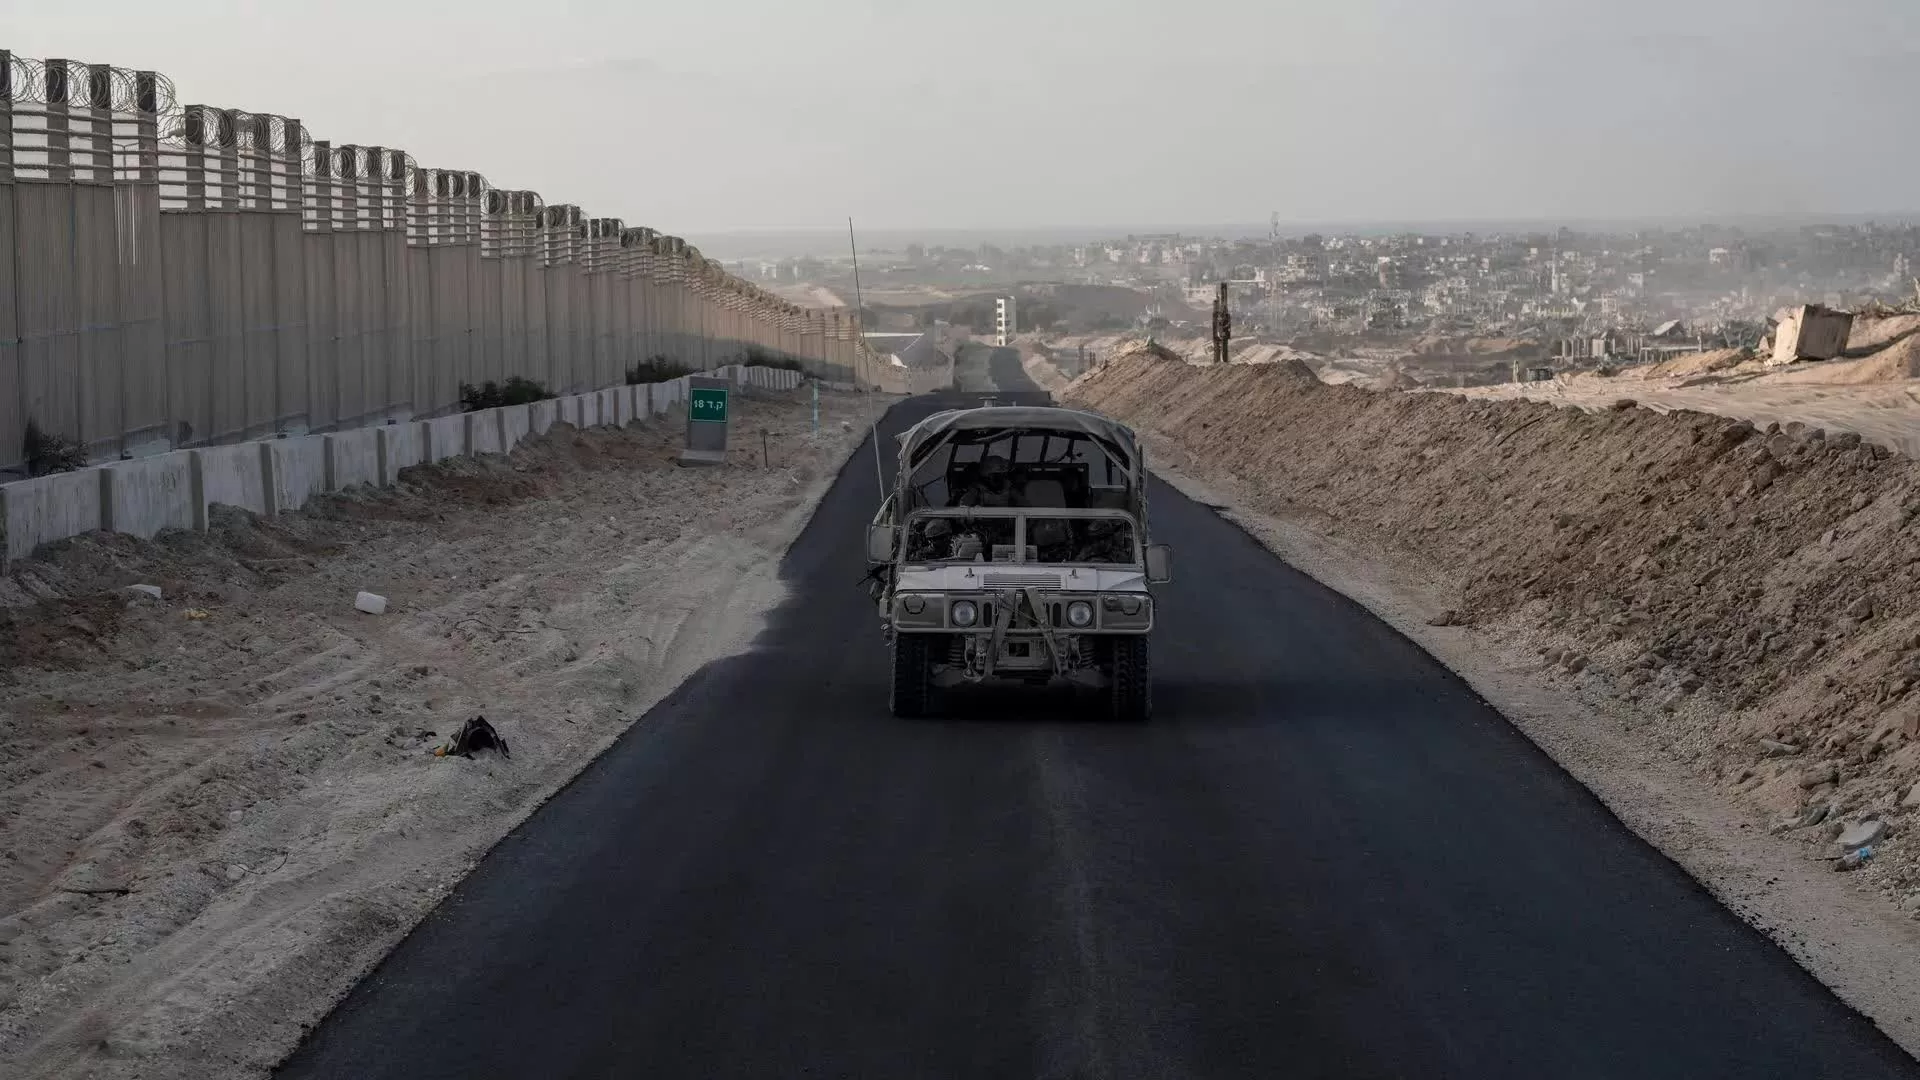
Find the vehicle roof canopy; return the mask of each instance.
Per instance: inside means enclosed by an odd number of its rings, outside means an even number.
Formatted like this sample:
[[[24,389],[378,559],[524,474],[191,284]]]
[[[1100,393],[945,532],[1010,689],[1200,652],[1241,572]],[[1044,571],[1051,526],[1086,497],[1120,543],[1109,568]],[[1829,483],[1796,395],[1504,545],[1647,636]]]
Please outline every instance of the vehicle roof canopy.
[[[1051,432],[1089,437],[1122,454],[1128,469],[1135,468],[1139,460],[1134,432],[1124,424],[1091,412],[1053,407],[1021,406],[999,406],[943,411],[927,417],[900,435],[903,457],[915,466],[939,445],[970,432],[1018,430],[1039,433]]]

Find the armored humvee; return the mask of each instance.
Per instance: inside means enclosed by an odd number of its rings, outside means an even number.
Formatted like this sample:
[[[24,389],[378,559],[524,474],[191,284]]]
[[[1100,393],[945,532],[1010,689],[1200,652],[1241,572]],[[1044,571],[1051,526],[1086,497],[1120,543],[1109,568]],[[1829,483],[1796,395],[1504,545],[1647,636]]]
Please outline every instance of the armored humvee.
[[[1062,408],[1003,406],[944,411],[924,419],[901,436],[895,483],[869,528],[868,546],[872,588],[892,654],[892,711],[902,718],[929,714],[941,687],[991,679],[1043,683],[1061,679],[1100,687],[1113,718],[1143,721],[1152,709],[1148,638],[1156,617],[1149,585],[1171,580],[1171,551],[1148,541],[1146,496],[1147,473],[1140,444],[1131,428],[1096,414]]]

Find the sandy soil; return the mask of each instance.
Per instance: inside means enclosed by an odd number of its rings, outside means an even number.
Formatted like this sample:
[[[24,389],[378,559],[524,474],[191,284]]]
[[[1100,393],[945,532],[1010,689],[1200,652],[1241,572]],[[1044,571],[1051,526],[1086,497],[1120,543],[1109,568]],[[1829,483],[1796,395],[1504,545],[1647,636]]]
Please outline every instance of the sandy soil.
[[[0,580],[0,947],[0,1076],[221,1078],[262,1076],[497,840],[699,665],[744,648],[781,593],[776,564],[862,432],[859,396],[827,394],[820,436],[809,434],[808,406],[786,398],[737,401],[733,463],[714,469],[676,468],[677,425],[664,421],[620,431],[557,429],[511,455],[408,471],[401,489],[355,494],[267,522],[230,510],[208,534],[172,533],[152,542],[102,534],[64,542]],[[485,715],[508,741],[512,756],[436,757],[432,751],[473,715]],[[360,588],[386,595],[393,606],[380,618],[352,610]],[[142,581],[165,589],[158,602],[116,591]],[[767,429],[772,468],[762,468],[760,429]]]
[[[1610,376],[1583,373],[1540,382],[1505,384],[1445,392],[1486,400],[1535,400],[1596,411],[1625,397],[1656,411],[1695,410],[1749,421],[1758,425],[1800,423],[1840,432],[1852,432],[1870,441],[1920,458],[1920,314],[1857,320],[1849,338],[1847,355],[1837,360],[1774,367],[1744,351],[1724,350],[1682,356],[1656,364],[1622,369]]]
[[[772,291],[783,299],[805,306],[821,309],[841,308],[847,306],[845,302],[838,294],[828,287],[809,283],[774,286]]]
[[[1175,471],[1199,481],[1284,557],[1373,608],[1457,670],[1634,827],[1913,1052],[1920,1040],[1920,847],[1910,839],[1920,781],[1920,539],[1907,527],[1920,512],[1920,465],[1846,438],[1770,432],[1716,417],[1625,409],[1594,412],[1430,394],[1389,394],[1321,384],[1301,365],[1198,368],[1166,356],[1138,355],[1076,381],[1065,398],[1133,421]],[[1867,861],[1851,873],[1835,840],[1842,828],[1873,822],[1885,830]]]

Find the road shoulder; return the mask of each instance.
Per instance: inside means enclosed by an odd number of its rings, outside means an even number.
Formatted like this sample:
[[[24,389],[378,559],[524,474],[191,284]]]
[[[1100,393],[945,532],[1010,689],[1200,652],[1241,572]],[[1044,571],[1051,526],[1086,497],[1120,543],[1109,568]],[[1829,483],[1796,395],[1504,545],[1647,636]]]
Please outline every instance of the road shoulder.
[[[1672,859],[1735,914],[1771,938],[1847,1003],[1869,1018],[1909,1053],[1920,1057],[1920,926],[1831,871],[1831,861],[1810,856],[1804,845],[1769,834],[1769,822],[1757,813],[1731,803],[1646,741],[1630,734],[1656,721],[1591,680],[1546,675],[1537,653],[1541,641],[1515,622],[1438,627],[1452,599],[1430,583],[1443,579],[1406,552],[1393,557],[1342,540],[1308,521],[1266,514],[1240,482],[1199,469],[1168,439],[1143,432],[1158,463],[1154,472],[1188,497],[1212,507],[1295,568],[1359,603],[1443,663],[1605,804],[1632,831]]]

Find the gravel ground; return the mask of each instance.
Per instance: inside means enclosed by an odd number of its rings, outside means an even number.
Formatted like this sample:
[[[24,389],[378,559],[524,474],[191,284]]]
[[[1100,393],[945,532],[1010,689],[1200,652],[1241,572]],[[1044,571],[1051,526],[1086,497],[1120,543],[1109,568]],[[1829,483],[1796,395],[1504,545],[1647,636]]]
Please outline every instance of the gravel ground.
[[[677,468],[678,426],[663,422],[618,431],[559,428],[503,457],[410,470],[399,489],[334,497],[301,513],[264,521],[226,508],[208,534],[83,537],[52,547],[0,579],[0,952],[0,1074],[42,1077],[260,1077],[501,838],[697,667],[745,648],[782,592],[776,563],[863,432],[858,395],[825,394],[820,435],[810,434],[809,405],[781,396],[736,401],[733,462],[711,470]],[[474,715],[484,715],[508,742],[512,756],[437,757],[432,752]],[[352,609],[362,588],[390,598],[384,617]],[[135,582],[161,586],[158,602],[120,591]]]

